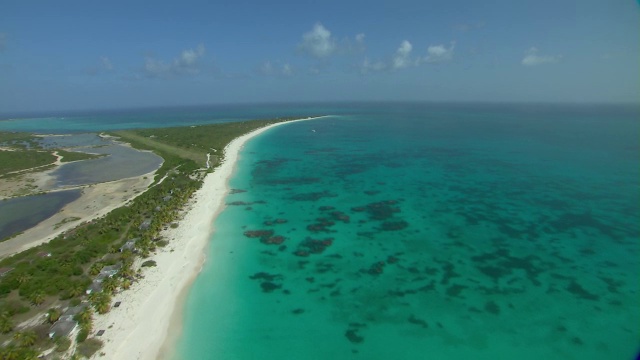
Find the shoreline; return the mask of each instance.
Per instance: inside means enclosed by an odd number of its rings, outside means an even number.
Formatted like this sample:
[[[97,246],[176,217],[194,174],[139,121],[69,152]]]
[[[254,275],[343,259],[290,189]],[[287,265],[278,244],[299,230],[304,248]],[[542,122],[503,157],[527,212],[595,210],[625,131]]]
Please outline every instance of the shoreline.
[[[206,251],[215,230],[214,221],[226,205],[224,201],[229,190],[228,183],[235,170],[240,151],[249,140],[274,127],[295,122],[317,119],[325,116],[293,120],[269,125],[235,138],[224,148],[224,160],[212,173],[207,174],[200,189],[196,191],[188,203],[177,228],[169,228],[161,233],[163,237],[170,240],[168,245],[149,258],[156,261],[158,266],[145,269],[143,278],[129,289],[113,296],[113,301],[122,301],[120,306],[103,315],[95,315],[92,337],[100,330],[106,330],[100,338],[105,344],[91,359],[108,358],[150,359],[165,358],[175,354],[171,350],[181,333],[183,308],[190,288],[207,260]],[[136,267],[140,264],[140,259],[136,260]]]

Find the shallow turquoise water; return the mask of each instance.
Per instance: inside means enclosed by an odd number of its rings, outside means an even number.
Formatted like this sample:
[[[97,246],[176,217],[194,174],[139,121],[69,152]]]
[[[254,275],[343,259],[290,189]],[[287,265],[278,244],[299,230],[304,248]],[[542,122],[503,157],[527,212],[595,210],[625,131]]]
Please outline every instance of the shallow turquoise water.
[[[176,357],[186,359],[467,359],[631,359],[640,345],[639,246],[639,123],[638,110],[604,107],[378,105],[360,108],[347,115],[281,126],[251,141],[243,150],[231,187],[240,190],[226,197],[229,205],[217,220],[207,262],[189,295]],[[256,230],[270,230],[262,240]]]

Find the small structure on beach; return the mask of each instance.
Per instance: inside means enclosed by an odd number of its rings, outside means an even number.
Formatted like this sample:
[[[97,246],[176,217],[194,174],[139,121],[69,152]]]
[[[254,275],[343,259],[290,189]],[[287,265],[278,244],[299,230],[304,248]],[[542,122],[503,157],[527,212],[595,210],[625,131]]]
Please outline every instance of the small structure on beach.
[[[118,272],[122,267],[122,263],[118,263],[113,265],[103,267],[99,274],[97,278],[103,279],[107,277],[111,277],[118,273]]]
[[[49,336],[51,339],[61,337],[68,336],[78,327],[78,323],[75,321],[66,317],[63,320],[61,316],[61,319],[56,322],[49,330]]]
[[[100,280],[95,279],[89,287],[85,292],[88,296],[89,295],[93,293],[98,293],[102,291],[102,281]]]
[[[122,267],[122,263],[118,263],[113,265],[103,267],[99,274],[98,274],[89,287],[85,292],[88,295],[92,293],[97,293],[102,291],[102,282],[107,278],[113,277]]]
[[[150,227],[152,220],[150,217],[149,219],[145,219],[139,227],[139,230],[146,230]]]
[[[68,318],[73,319],[73,317],[81,312],[89,306],[89,304],[85,302],[82,303],[74,307],[70,307],[61,315],[60,320],[64,318]]]
[[[124,252],[125,250],[129,250],[133,252],[137,251],[136,250],[135,245],[139,238],[135,238],[127,241],[119,250],[120,252]]]

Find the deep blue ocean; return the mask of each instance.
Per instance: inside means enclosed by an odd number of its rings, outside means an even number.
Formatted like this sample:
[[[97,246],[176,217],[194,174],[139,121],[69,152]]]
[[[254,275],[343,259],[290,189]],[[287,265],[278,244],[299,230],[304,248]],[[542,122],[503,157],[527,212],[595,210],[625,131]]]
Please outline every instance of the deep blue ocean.
[[[244,147],[226,199],[228,206],[216,220],[206,262],[189,293],[184,310],[184,321],[174,357],[184,359],[634,359],[640,346],[640,111],[639,107],[577,105],[383,104],[226,107],[217,116],[215,108],[181,115],[136,115],[125,119],[105,115],[99,120],[58,120],[68,128],[42,128],[44,132],[95,131],[114,128],[168,126],[275,116],[332,114],[331,117],[279,126],[253,139]],[[41,120],[14,120],[36,129]]]

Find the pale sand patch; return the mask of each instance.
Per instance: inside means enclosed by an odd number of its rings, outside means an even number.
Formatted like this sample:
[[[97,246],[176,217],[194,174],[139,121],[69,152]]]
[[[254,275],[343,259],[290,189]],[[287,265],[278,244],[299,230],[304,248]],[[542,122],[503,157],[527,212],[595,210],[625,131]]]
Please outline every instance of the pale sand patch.
[[[53,191],[62,191],[77,188],[82,188],[82,195],[76,200],[68,204],[53,216],[41,222],[34,227],[15,237],[0,243],[0,258],[20,252],[47,242],[64,232],[75,227],[81,223],[95,219],[105,215],[115,209],[123,206],[129,201],[145,192],[154,179],[155,170],[144,175],[108,182],[90,185],[60,189]],[[46,182],[52,178],[46,173],[38,174],[39,182]],[[77,220],[61,224],[65,219],[80,218]]]
[[[228,181],[233,173],[240,149],[251,138],[273,127],[294,122],[289,122],[273,124],[236,138],[224,149],[225,159],[214,171],[206,176],[202,187],[194,193],[177,228],[164,230],[162,235],[170,244],[149,258],[157,261],[157,267],[143,269],[144,278],[133,285],[131,289],[114,296],[114,301],[123,301],[119,308],[114,308],[107,314],[95,316],[93,337],[98,330],[107,330],[101,338],[105,345],[92,359],[156,359],[169,354],[160,351],[166,348],[171,348],[171,344],[163,346],[166,341],[175,341],[182,322],[181,313],[186,292],[200,270],[205,259],[205,251],[212,233],[214,220],[224,207],[224,200],[228,190]],[[295,120],[302,121],[316,118]]]

